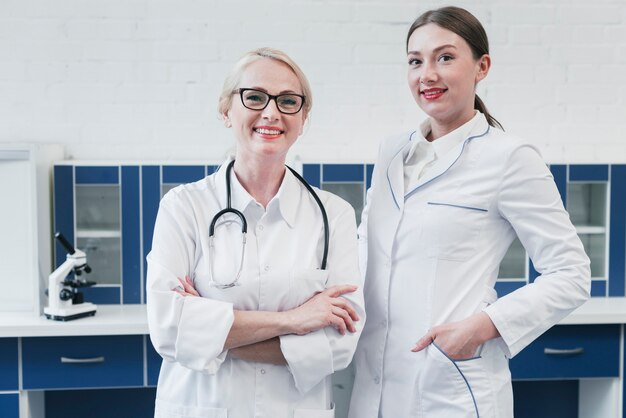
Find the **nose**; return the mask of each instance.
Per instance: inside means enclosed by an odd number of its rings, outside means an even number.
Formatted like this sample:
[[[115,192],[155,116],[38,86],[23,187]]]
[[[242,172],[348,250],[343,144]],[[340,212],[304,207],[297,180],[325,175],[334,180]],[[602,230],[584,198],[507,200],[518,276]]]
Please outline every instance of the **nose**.
[[[422,65],[420,77],[420,84],[427,85],[433,84],[437,79],[437,74],[435,66],[431,62],[425,61]]]
[[[267,120],[274,121],[278,119],[280,114],[280,113],[277,106],[276,100],[274,100],[270,99],[269,102],[262,112],[262,117]]]

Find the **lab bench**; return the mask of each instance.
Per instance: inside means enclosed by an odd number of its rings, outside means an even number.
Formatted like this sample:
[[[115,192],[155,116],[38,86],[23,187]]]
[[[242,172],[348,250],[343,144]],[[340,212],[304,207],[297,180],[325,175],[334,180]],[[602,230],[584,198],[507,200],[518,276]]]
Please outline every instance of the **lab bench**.
[[[141,388],[153,388],[156,384],[161,360],[152,347],[149,340],[145,305],[101,305],[96,316],[68,322],[57,322],[25,314],[0,314],[0,416],[7,418],[29,417],[44,418],[44,392],[50,395],[79,389],[134,390]],[[510,362],[516,388],[528,381],[533,382],[528,388],[541,387],[545,402],[541,407],[542,412],[556,402],[552,390],[570,392],[564,400],[570,405],[557,405],[562,414],[568,408],[578,411],[578,417],[622,417],[624,338],[623,326],[626,322],[626,298],[593,298],[534,342]],[[515,399],[529,407],[529,402],[538,405],[537,399]],[[152,413],[151,404],[145,411],[145,417],[150,417]],[[515,416],[543,416],[519,413]],[[343,407],[347,407],[347,399],[341,399]],[[540,384],[549,381],[545,387]]]
[[[42,418],[51,414],[46,414],[45,393],[88,389],[125,390],[152,388],[156,385],[161,359],[154,350],[149,340],[145,305],[108,305],[99,307],[95,316],[67,322],[51,321],[45,318],[26,314],[0,314],[0,416],[7,418],[19,417]],[[146,402],[145,417],[152,415],[154,394],[150,393]],[[76,399],[82,397],[81,392],[75,392],[71,397]],[[105,415],[112,416],[116,410],[112,407]],[[69,399],[66,405],[74,405]]]

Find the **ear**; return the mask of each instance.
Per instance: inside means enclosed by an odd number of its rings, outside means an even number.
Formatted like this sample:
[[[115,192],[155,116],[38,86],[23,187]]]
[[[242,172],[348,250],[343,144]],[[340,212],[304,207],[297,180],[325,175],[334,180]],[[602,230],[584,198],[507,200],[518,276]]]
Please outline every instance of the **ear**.
[[[228,113],[229,112],[226,112],[222,115],[225,127],[229,128],[232,127],[232,123],[229,118]]]
[[[491,65],[491,57],[487,54],[482,55],[477,61],[478,73],[477,71],[475,82],[476,84],[482,80],[486,77],[490,69]]]
[[[300,129],[298,137],[302,135],[304,131],[304,127],[307,122],[308,118],[308,113],[304,113],[303,111],[302,119],[302,123]]]

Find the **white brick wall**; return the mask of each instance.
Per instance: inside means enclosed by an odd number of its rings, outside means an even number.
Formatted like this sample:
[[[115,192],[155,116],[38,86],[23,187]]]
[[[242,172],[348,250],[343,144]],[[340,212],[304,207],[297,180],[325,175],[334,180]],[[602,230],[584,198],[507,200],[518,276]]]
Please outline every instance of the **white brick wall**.
[[[445,1],[371,0],[0,0],[0,141],[55,142],[64,144],[68,156],[81,159],[192,159],[221,160],[233,145],[231,134],[216,117],[216,100],[225,74],[240,55],[251,48],[268,45],[284,49],[299,62],[309,77],[314,90],[314,107],[310,124],[292,152],[305,161],[373,161],[381,137],[416,127],[424,116],[414,103],[406,86],[404,43],[406,29],[421,11],[449,3]],[[626,162],[626,2],[613,0],[581,1],[575,0],[471,1],[461,0],[456,3],[471,10],[483,21],[491,40],[493,69],[478,91],[508,131],[537,143],[549,162]]]

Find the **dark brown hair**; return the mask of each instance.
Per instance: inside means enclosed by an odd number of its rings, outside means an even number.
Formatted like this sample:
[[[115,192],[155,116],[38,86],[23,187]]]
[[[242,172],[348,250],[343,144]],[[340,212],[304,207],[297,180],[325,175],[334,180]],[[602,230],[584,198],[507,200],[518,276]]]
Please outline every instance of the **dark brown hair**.
[[[437,9],[428,11],[419,16],[413,23],[408,31],[406,43],[408,54],[408,44],[410,37],[415,30],[429,23],[433,23],[458,35],[466,41],[472,50],[473,57],[477,60],[486,54],[489,54],[489,44],[487,35],[481,23],[476,17],[466,10],[462,8],[452,6],[448,6]],[[489,113],[486,106],[476,93],[474,103],[474,109],[478,110],[485,115],[489,125],[503,129],[502,125]]]

